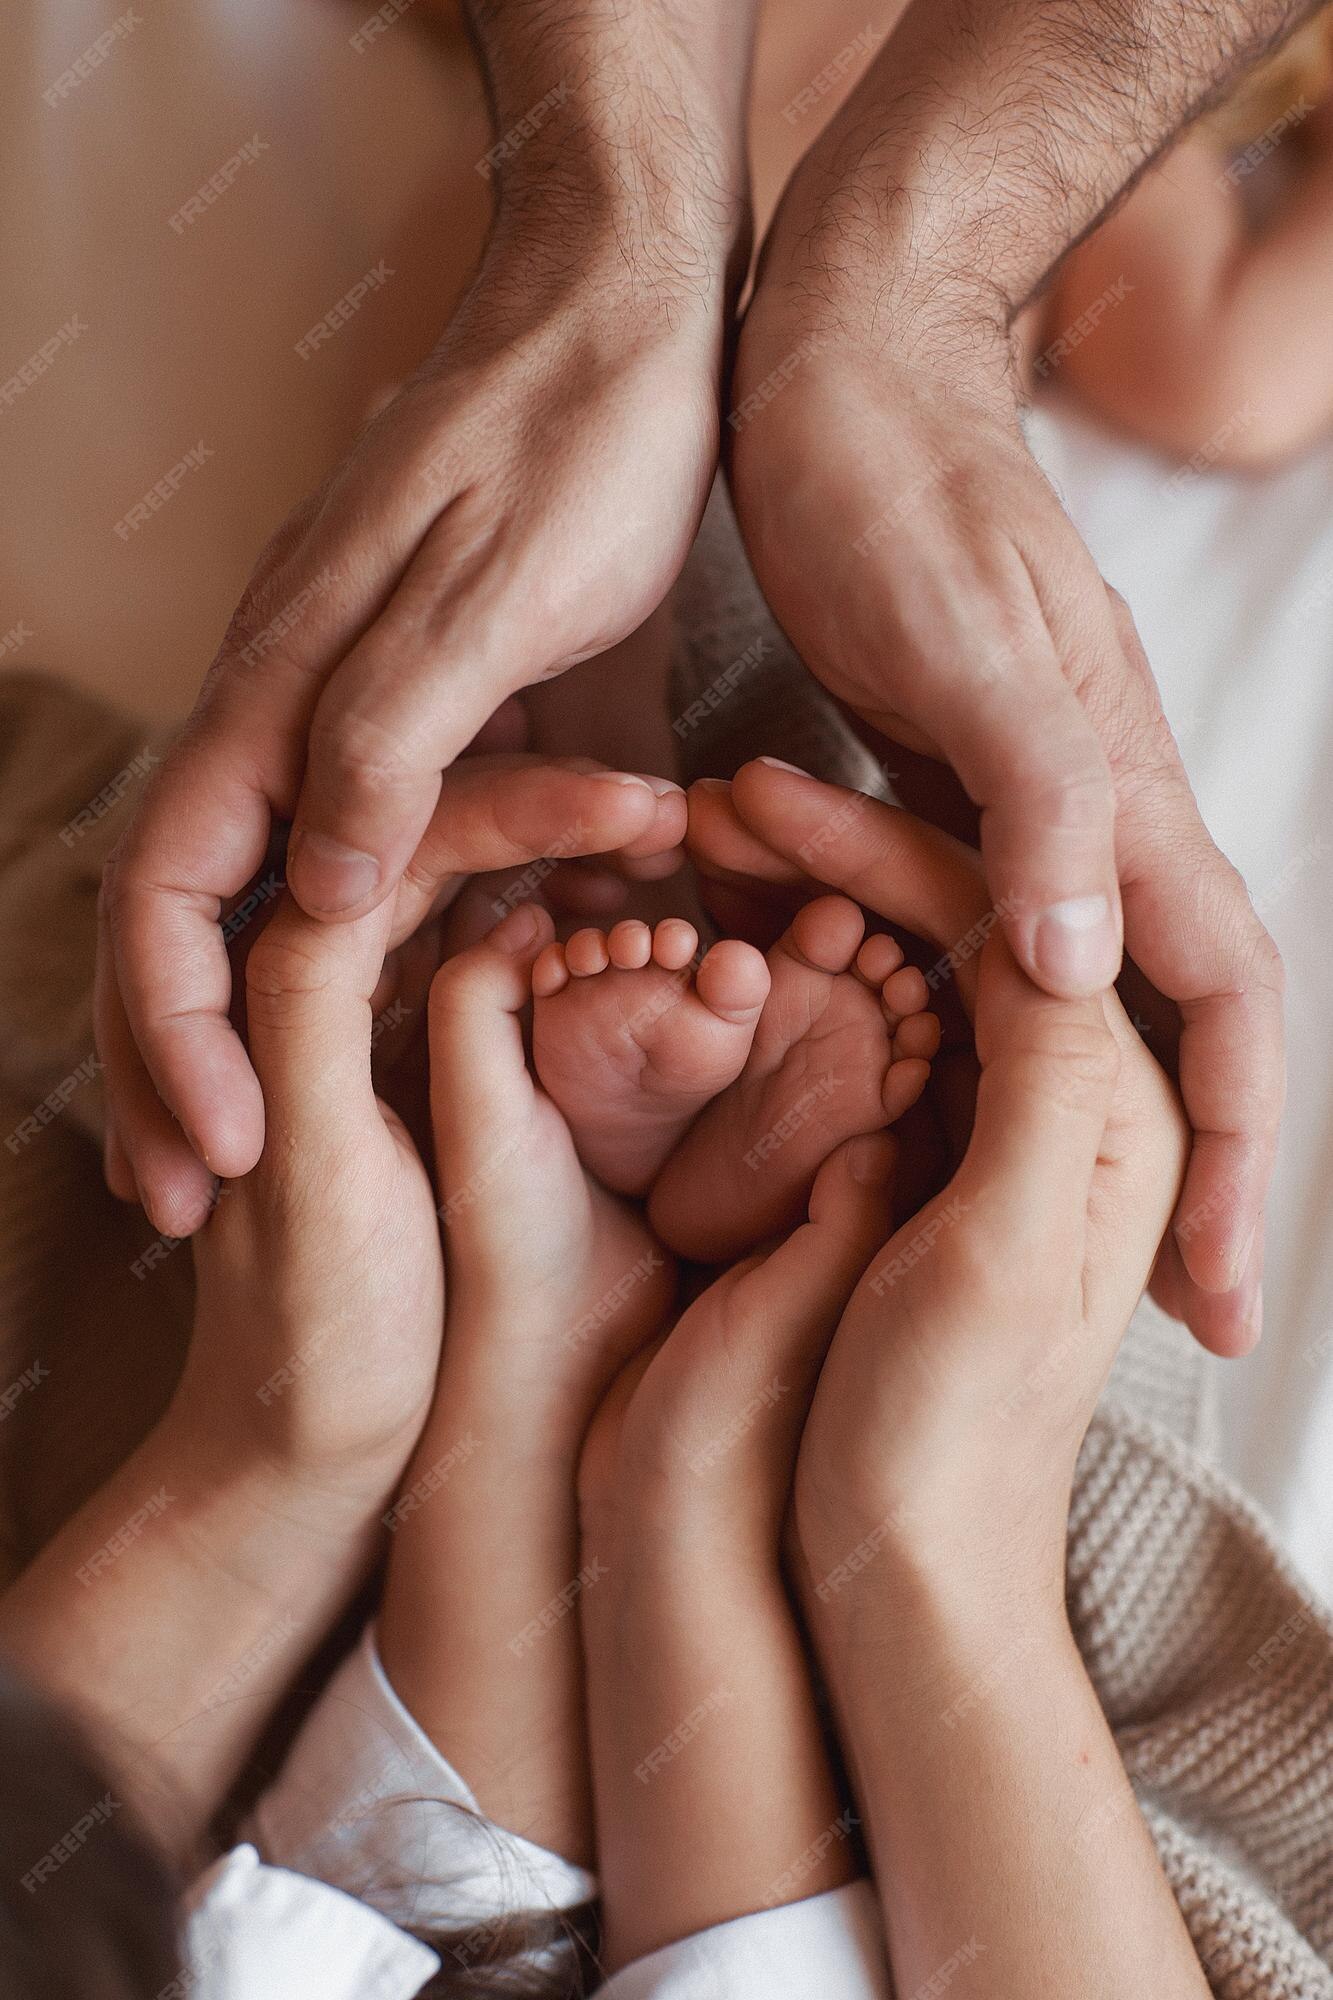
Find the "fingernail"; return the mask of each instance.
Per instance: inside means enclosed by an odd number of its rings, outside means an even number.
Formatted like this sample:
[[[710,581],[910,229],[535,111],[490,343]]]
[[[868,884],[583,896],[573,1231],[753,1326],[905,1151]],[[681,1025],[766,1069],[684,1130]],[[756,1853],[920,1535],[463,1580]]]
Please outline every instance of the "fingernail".
[[[760,763],[775,769],[803,777],[811,777],[810,773],[792,763],[768,755],[764,755],[754,760]]]
[[[1067,899],[1046,908],[1037,925],[1034,944],[1035,962],[1041,976],[1061,989],[1091,993],[1103,991],[1113,983],[1119,969],[1119,943],[1107,898],[1103,894]]]
[[[661,798],[674,793],[679,794],[683,793],[683,788],[673,780],[651,774],[642,774],[642,781],[646,783],[653,792],[656,797]]]
[[[708,776],[695,779],[691,787],[691,791],[699,791],[715,793],[720,792],[729,792],[731,788],[730,781],[721,778]]]
[[[632,774],[615,772],[599,772],[590,774],[596,780],[625,788],[632,787],[653,793],[653,786],[647,779]]]
[[[487,942],[502,950],[516,954],[524,949],[535,939],[538,923],[537,913],[533,905],[524,903],[513,910],[490,932]]]
[[[886,1184],[892,1172],[896,1149],[893,1141],[886,1133],[868,1135],[853,1142],[848,1152],[848,1163],[853,1179],[862,1185],[873,1186]]]
[[[288,871],[297,900],[311,913],[336,913],[356,906],[374,891],[380,880],[380,867],[376,858],[320,833],[304,830],[294,833],[289,847]]]

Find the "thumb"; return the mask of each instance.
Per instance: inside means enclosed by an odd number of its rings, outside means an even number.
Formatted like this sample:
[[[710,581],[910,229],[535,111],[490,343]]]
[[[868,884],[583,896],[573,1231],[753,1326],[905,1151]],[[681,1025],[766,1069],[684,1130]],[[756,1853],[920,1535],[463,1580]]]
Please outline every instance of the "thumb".
[[[1035,986],[1017,965],[1003,936],[997,932],[985,947],[980,968],[976,1022],[980,1075],[972,1139],[953,1186],[968,1207],[975,1206],[1005,1241],[1009,1253],[1026,1242],[1035,1258],[1048,1258],[1059,1243],[1083,1238],[1092,1180],[1108,1122],[1119,1069],[1119,1050],[1100,997],[1058,1000]]]
[[[246,968],[246,1007],[250,1054],[264,1095],[266,1114],[265,1161],[278,1164],[295,1148],[333,1148],[378,1116],[371,1076],[371,999],[382,971],[392,913],[388,902],[347,925],[328,925],[307,917],[288,896],[250,953]]]

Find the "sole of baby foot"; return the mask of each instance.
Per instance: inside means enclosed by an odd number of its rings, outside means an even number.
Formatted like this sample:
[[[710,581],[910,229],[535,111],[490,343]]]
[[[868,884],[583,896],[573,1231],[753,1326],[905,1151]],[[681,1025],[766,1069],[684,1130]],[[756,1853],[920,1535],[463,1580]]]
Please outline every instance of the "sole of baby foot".
[[[642,1195],[701,1109],[736,1080],[744,1066],[769,988],[769,968],[755,948],[731,939],[718,943],[697,963],[699,935],[691,923],[671,917],[654,926],[630,919],[609,930],[585,929],[541,952],[533,971],[533,1060],[540,1083],[564,1116],[584,1165],[603,1185],[619,1193]]]
[[[430,995],[430,1082],[438,1188],[448,1267],[450,1333],[440,1381],[469,1403],[490,1406],[494,1422],[520,1409],[523,1435],[532,1451],[574,1454],[598,1399],[630,1354],[663,1322],[675,1293],[674,1261],[654,1242],[640,1208],[618,1200],[593,1180],[579,1160],[565,1118],[533,1080],[523,1040],[535,962],[553,938],[552,919],[539,905],[522,904],[476,943],[445,962],[435,976]]]
[[[926,1008],[928,989],[922,972],[904,963],[902,949],[887,935],[865,937],[863,913],[845,897],[825,896],[807,904],[768,955],[771,987],[744,1070],[734,1084],[707,1107],[667,1163],[652,1189],[649,1212],[654,1229],[672,1248],[697,1261],[718,1262],[745,1255],[767,1239],[800,1223],[819,1167],[841,1143],[894,1125],[920,1096],[939,1045],[940,1023]]]

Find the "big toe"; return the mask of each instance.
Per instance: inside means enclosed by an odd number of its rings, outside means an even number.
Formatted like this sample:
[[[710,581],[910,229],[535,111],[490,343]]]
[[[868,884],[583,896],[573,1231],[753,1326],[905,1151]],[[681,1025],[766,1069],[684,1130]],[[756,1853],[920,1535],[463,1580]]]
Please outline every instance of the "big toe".
[[[745,1024],[753,1022],[762,1010],[770,989],[771,977],[765,958],[756,948],[738,940],[726,939],[713,946],[702,961],[696,979],[696,990],[701,1001],[711,1012],[727,1022]]]

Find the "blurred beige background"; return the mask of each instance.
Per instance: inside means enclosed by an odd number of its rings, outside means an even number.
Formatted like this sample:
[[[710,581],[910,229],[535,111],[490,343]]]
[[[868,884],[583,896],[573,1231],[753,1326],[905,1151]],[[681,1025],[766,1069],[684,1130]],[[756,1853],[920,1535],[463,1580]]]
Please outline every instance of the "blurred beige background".
[[[451,0],[389,0],[382,32],[367,34],[370,0],[63,0],[58,9],[22,0],[8,11],[0,109],[0,663],[44,666],[164,721],[188,708],[261,546],[284,516],[341,456],[373,400],[433,346],[480,248],[488,212],[487,186],[476,165],[492,141],[479,79]],[[761,217],[785,173],[855,77],[898,0],[769,0],[760,55],[755,143]],[[381,262],[392,272],[307,360],[296,343]],[[201,444],[212,455],[182,473],[172,497],[140,525],[115,533],[130,509]],[[82,328],[25,382],[19,374],[74,319]],[[187,219],[181,207],[220,172],[230,184]],[[836,86],[820,74],[835,60]]]

